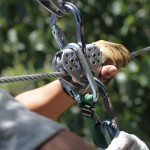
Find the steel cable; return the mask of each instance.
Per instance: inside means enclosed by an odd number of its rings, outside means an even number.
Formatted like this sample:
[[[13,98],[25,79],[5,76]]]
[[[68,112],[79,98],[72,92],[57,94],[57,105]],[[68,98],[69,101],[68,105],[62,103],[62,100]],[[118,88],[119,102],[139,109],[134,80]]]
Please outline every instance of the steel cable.
[[[144,48],[130,53],[130,59],[131,59],[138,56],[143,55],[146,53],[150,52],[150,46]]]
[[[44,79],[56,78],[65,76],[68,74],[64,72],[53,72],[51,73],[36,74],[24,75],[16,76],[4,77],[0,77],[0,83],[8,83],[12,82],[27,81],[32,81]]]
[[[24,75],[16,76],[4,77],[0,77],[0,83],[8,83],[12,82],[27,81],[31,81],[45,79],[55,78],[62,77],[68,75],[67,73],[63,72],[54,72],[50,73],[44,73],[38,74]],[[142,55],[146,53],[150,52],[150,46],[149,46],[147,47],[146,47],[140,50],[136,51],[130,53],[130,60],[137,56]]]

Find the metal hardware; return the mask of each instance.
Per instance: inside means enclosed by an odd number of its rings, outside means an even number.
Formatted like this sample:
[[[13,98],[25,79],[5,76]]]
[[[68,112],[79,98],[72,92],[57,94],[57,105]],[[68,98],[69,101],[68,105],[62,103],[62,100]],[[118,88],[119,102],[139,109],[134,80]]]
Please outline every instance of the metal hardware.
[[[79,1],[77,0],[50,0],[51,2],[55,7],[55,8],[64,13],[67,13],[67,10],[64,10],[64,9],[61,5],[65,4],[67,2],[71,3],[75,5],[77,5],[75,4]]]
[[[83,73],[83,70],[80,64],[80,62],[77,55],[76,55],[75,51],[69,48],[66,48],[61,51],[57,52],[55,56],[54,55],[53,60],[52,64],[54,69],[55,67],[55,70],[60,71],[60,72],[65,71],[73,78],[74,82],[76,82],[81,85],[84,86],[85,86],[85,84],[82,79],[81,77]]]
[[[82,96],[81,102],[83,103],[79,104],[80,108],[81,106],[82,114],[87,122],[87,123],[89,126],[89,128],[93,137],[93,140],[96,145],[101,147],[105,149],[105,147],[106,149],[115,136],[119,131],[118,127],[117,126],[117,120],[110,100],[109,97],[107,90],[105,86],[101,81],[96,78],[94,78],[94,79],[98,85],[99,92],[101,93],[102,97],[103,104],[105,109],[108,114],[108,119],[104,121],[97,115],[95,108],[94,109],[95,104],[92,100],[92,95],[87,94]]]
[[[80,16],[80,13],[76,6],[71,3],[67,2],[64,5],[65,9],[66,9],[74,15],[76,23],[76,34],[77,44],[81,46],[83,52],[85,52],[86,47],[85,42],[83,30],[83,22]],[[54,35],[55,39],[59,46],[60,47],[59,43],[58,42],[58,41],[62,41],[60,42],[63,43],[62,39],[65,39],[64,34],[63,34],[61,30],[60,32],[60,28],[59,28],[59,32],[55,32],[55,28],[57,28],[58,26],[57,24],[56,26],[57,17],[59,17],[55,14],[52,14],[50,21],[50,26],[52,29],[52,31]]]
[[[55,40],[57,43],[61,51],[67,44],[67,42],[64,34],[61,29],[56,23],[58,16],[56,14],[52,14],[50,20],[50,26],[52,30],[53,35],[55,39]]]
[[[85,56],[81,50],[81,48],[79,47],[80,46],[74,43],[69,43],[67,47],[74,50],[76,53],[78,57],[83,70],[84,70],[85,75],[88,80],[89,83],[93,93],[93,100],[95,103],[98,99],[99,95],[99,91],[96,83],[94,79],[91,71],[90,70],[89,66],[85,57]]]
[[[85,77],[88,81],[92,90],[93,94],[93,101],[98,101],[99,91],[94,79],[88,63],[86,57],[85,59],[86,52],[86,48],[84,38],[83,28],[83,24],[79,11],[76,7],[76,6],[71,3],[67,2],[65,2],[64,5],[65,9],[66,9],[74,15],[76,22],[76,32],[77,44],[75,43],[71,43],[66,46],[66,42],[63,42],[64,36],[61,30],[61,34],[56,34],[60,32],[53,32],[54,34],[55,39],[59,46],[61,50],[55,56],[53,60],[53,67],[59,71],[65,70],[73,79],[74,82],[74,80],[81,85],[86,86],[85,79]],[[52,15],[50,25],[53,31],[55,28],[53,27],[56,27],[57,16],[56,15]],[[68,64],[69,60],[71,64],[68,65]]]
[[[119,130],[117,126],[114,126],[112,122],[108,120],[102,121],[98,120],[100,121],[97,121],[95,125],[96,125],[96,126],[100,131],[101,132],[102,132],[104,136],[108,146],[109,145],[110,145],[111,142],[114,138],[117,133],[119,133]]]
[[[150,52],[150,46],[149,46],[147,47],[146,47],[142,49],[135,51],[131,52],[130,55],[130,60],[136,57],[144,54]]]
[[[86,49],[85,53],[87,61],[90,67],[90,69],[94,77],[99,78],[101,69],[102,67],[102,54],[100,50],[100,48],[99,48],[93,44],[88,44],[86,45]]]
[[[96,78],[94,78],[98,86],[99,90],[101,93],[104,106],[106,111],[108,115],[108,117],[111,122],[112,126],[117,127],[117,119],[115,113],[115,112],[112,105],[110,100],[109,95],[105,86],[101,81]]]
[[[37,0],[38,3],[42,5],[45,9],[51,13],[53,13],[60,17],[61,17],[65,14],[68,13],[66,9],[65,9],[63,5],[65,4],[63,3],[69,2],[74,4],[75,6],[76,4],[78,1],[79,0]]]
[[[84,103],[80,103],[79,105],[81,109],[82,113],[83,116],[92,118],[93,116],[93,109],[95,109],[91,106]]]
[[[81,46],[83,52],[85,52],[86,47],[85,44],[84,34],[83,29],[84,31],[83,27],[83,23],[82,19],[80,15],[80,13],[76,6],[71,3],[67,2],[64,4],[64,7],[68,10],[73,14],[76,21],[76,34],[77,38],[76,36],[77,42],[77,44]]]
[[[27,81],[35,80],[48,79],[52,77],[56,77],[57,78],[66,76],[67,74],[65,76],[63,72],[59,72],[55,74],[55,72],[52,73],[40,74],[23,75],[14,76],[6,77],[1,77],[0,79],[0,83],[8,83],[12,82]],[[150,52],[150,46],[149,46],[147,47],[146,47],[140,50],[135,51],[130,53],[130,60],[136,57]],[[90,66],[90,68],[95,77],[98,77],[99,75],[100,69],[99,71],[100,66],[96,65],[95,66],[92,62],[92,59],[88,61]],[[90,45],[91,48],[93,45],[94,44],[89,44],[88,45],[87,49],[86,47],[86,52],[87,50],[89,46]],[[87,51],[86,53],[86,58],[90,57],[89,56],[88,52]],[[102,55],[100,52],[100,57],[97,58],[101,58],[101,54]],[[92,53],[91,57],[91,59],[93,55]]]

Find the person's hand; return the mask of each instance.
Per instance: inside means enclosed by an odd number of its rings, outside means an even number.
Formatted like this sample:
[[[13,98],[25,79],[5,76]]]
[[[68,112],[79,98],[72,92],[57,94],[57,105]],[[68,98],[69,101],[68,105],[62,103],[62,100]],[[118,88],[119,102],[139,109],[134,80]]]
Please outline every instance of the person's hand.
[[[97,46],[100,50],[102,53],[102,61],[103,65],[115,65],[117,69],[120,69],[122,67],[126,67],[124,66],[128,63],[129,59],[129,52],[123,45],[116,43],[114,43],[106,41],[101,40],[93,43],[93,44]]]
[[[103,83],[108,83],[109,79],[111,79],[120,68],[125,67],[129,60],[129,52],[123,45],[116,43],[109,42],[101,40],[93,43],[93,44],[97,46],[101,52],[102,54],[102,64],[103,66],[100,73],[101,79]]]
[[[117,68],[113,65],[105,65],[104,67],[103,65],[100,73],[103,78],[108,79],[113,77],[117,72]]]
[[[120,131],[118,135],[116,135],[114,139],[112,141],[108,148],[105,150],[149,150],[149,149],[144,142],[139,139],[139,138],[132,134],[129,134],[123,131]]]

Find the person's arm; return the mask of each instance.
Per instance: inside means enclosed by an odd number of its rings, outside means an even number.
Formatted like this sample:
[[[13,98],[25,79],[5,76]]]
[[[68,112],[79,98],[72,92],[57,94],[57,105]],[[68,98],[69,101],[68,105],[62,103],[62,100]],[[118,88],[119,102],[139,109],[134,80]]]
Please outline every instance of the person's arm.
[[[54,136],[50,139],[49,139],[38,148],[37,150],[52,150],[50,149],[55,150],[96,150],[96,147],[95,146],[88,143],[84,141],[84,140],[73,133],[69,132],[71,131],[64,130],[60,132]]]
[[[23,93],[17,96],[16,95],[16,99],[26,107],[31,110],[36,112],[46,117],[53,119],[57,119],[60,115],[63,112],[74,103],[74,100],[65,93],[62,88],[61,83],[57,80],[46,85],[36,89],[29,91]]]

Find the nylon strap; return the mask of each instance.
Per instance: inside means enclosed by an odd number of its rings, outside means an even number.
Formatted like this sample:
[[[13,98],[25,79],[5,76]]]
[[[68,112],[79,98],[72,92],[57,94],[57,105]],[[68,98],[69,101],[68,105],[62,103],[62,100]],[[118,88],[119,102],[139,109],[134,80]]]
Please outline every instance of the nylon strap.
[[[84,115],[83,116],[83,117],[85,120],[88,126],[91,133],[93,139],[92,139],[96,146],[100,147],[101,148],[106,149],[111,142],[114,136],[113,135],[114,128],[113,130],[109,124],[111,122],[107,120],[105,121],[100,121],[100,117],[98,116],[94,107],[95,104],[93,102],[93,98],[92,94],[86,94],[82,96],[81,97],[80,101],[81,99],[82,104],[89,105],[91,108],[91,115],[92,113],[91,117]],[[116,128],[115,130],[117,130]]]

